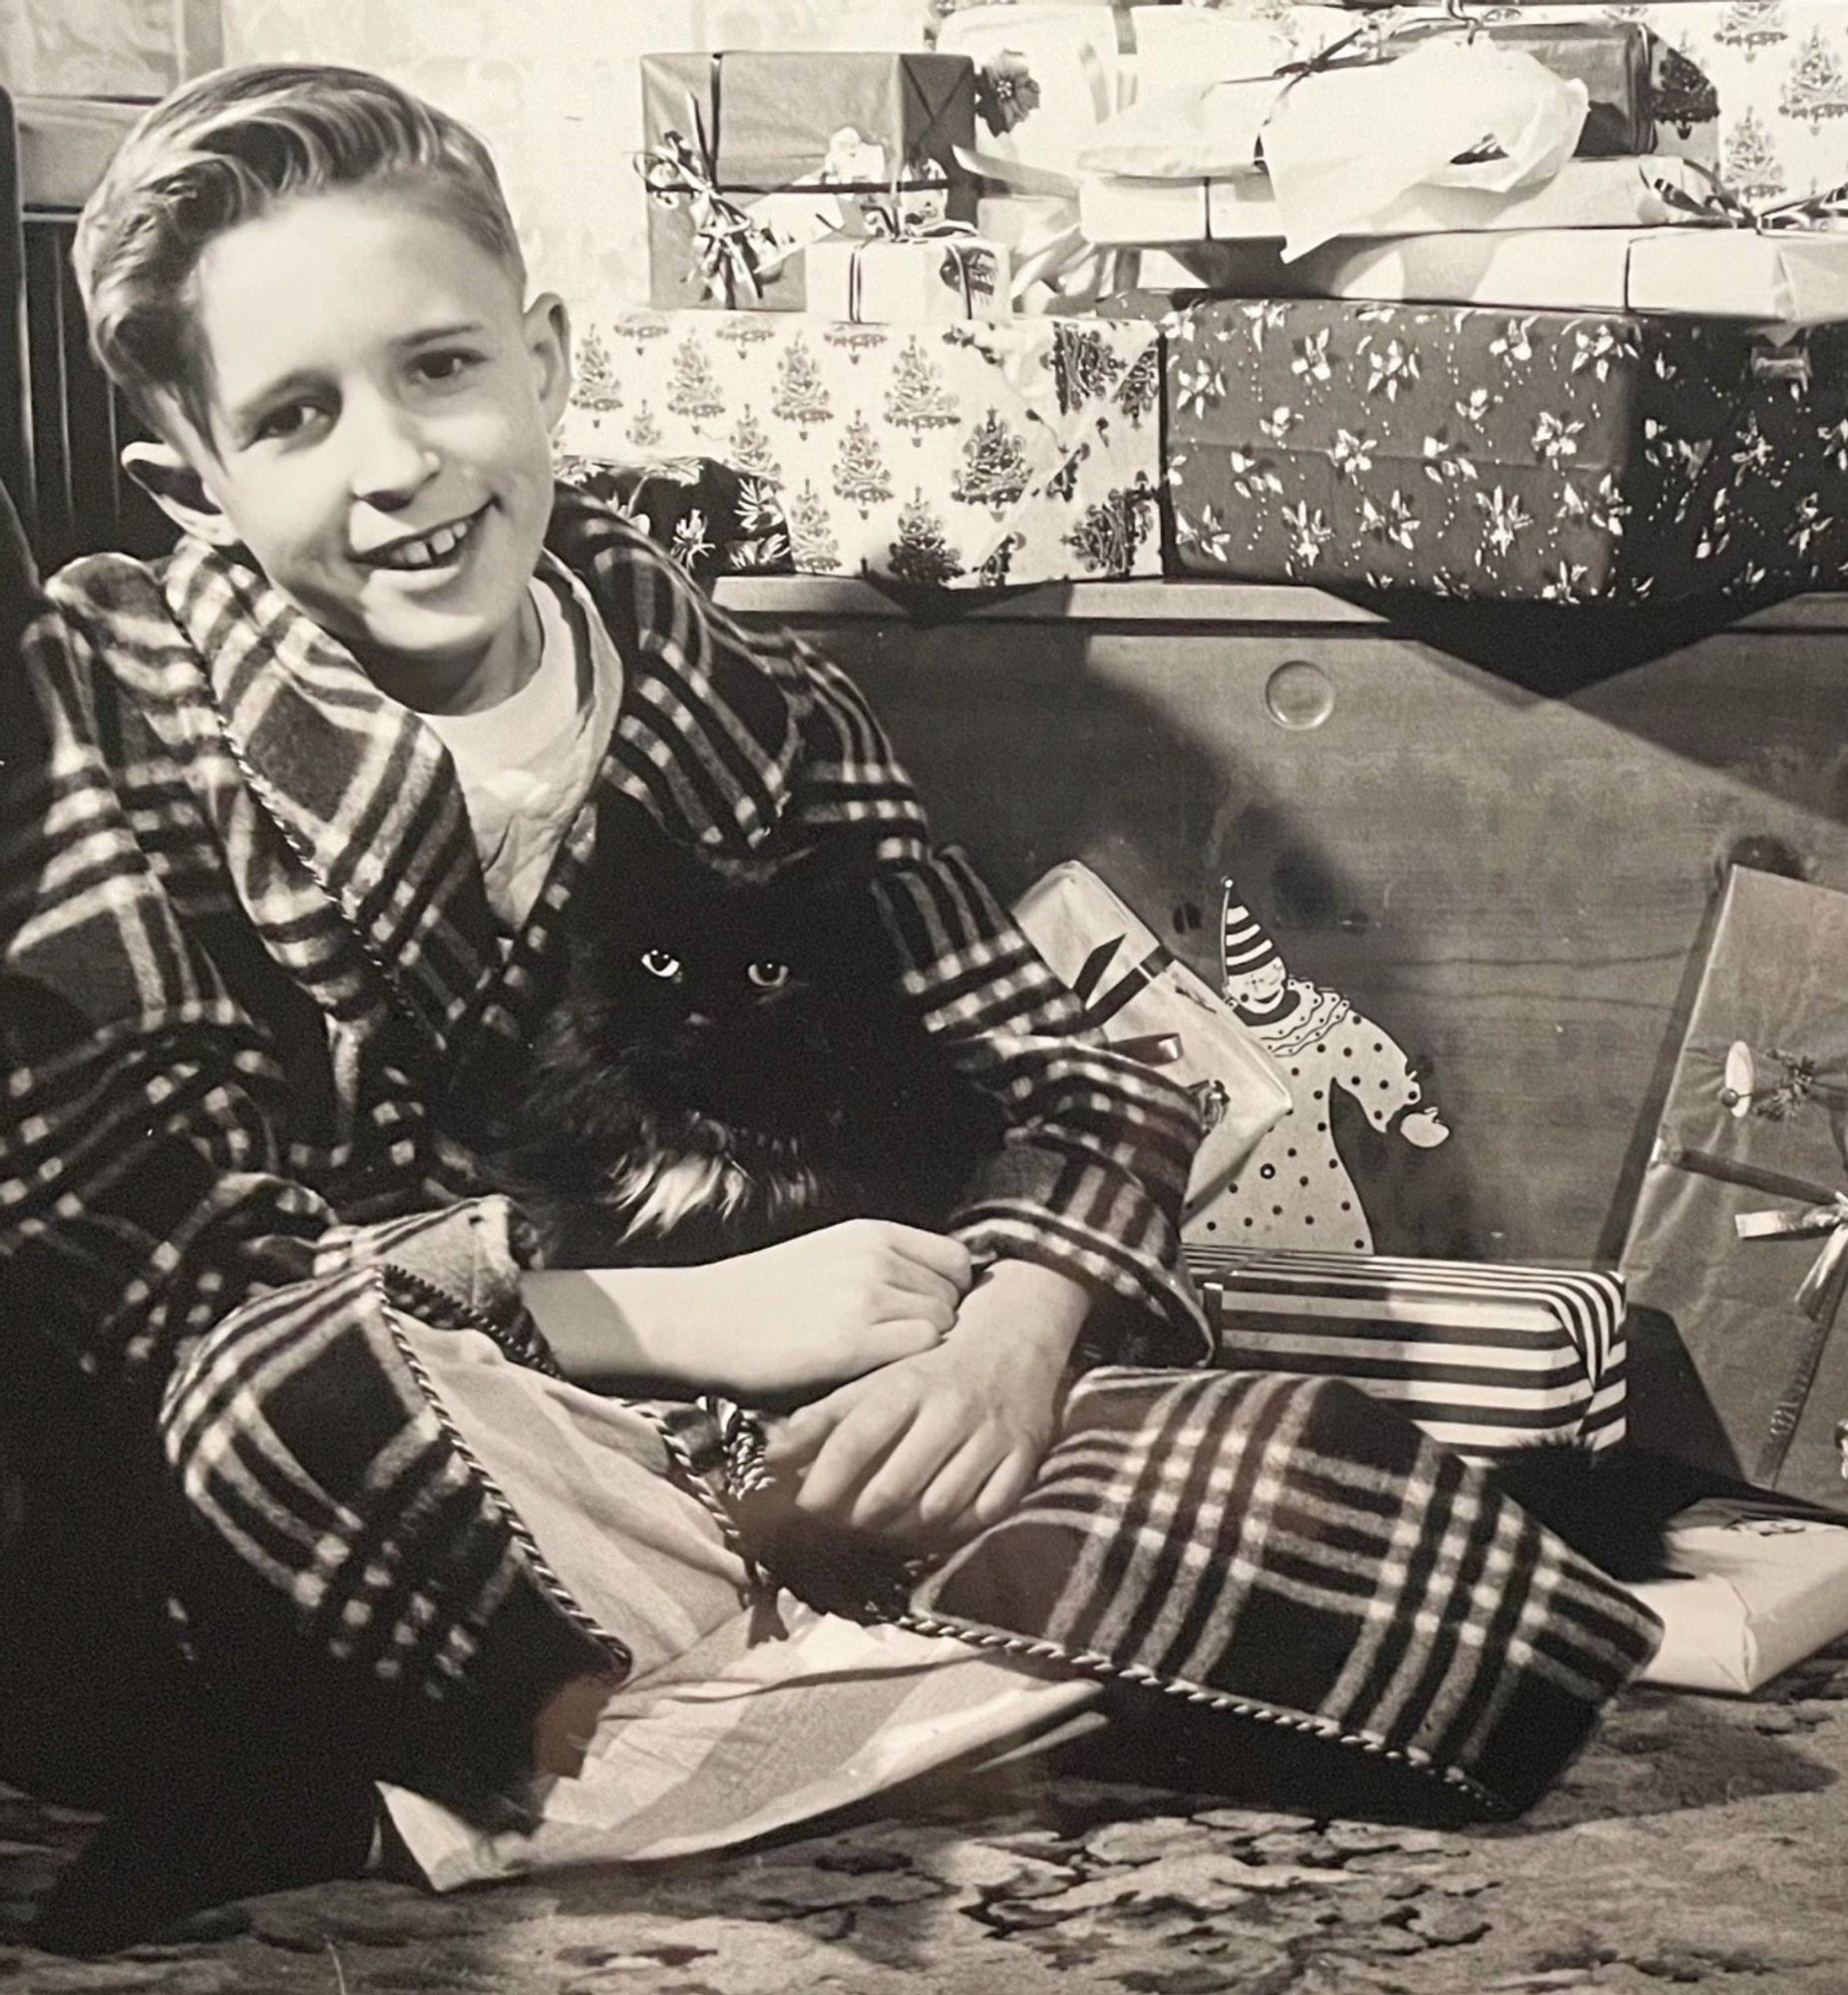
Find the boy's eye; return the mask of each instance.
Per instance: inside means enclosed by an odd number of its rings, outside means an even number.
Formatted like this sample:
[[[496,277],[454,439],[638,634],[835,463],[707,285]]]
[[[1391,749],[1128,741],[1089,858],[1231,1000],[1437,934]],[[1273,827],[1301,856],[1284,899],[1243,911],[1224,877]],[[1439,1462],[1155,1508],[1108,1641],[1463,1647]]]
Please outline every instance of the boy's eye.
[[[748,966],[746,973],[748,981],[757,989],[771,991],[782,989],[789,982],[790,972],[788,966],[779,962],[764,960]]]
[[[460,379],[478,364],[480,356],[465,349],[443,349],[420,356],[416,363],[417,371],[429,382],[440,384]]]
[[[304,401],[289,404],[271,411],[262,417],[256,425],[253,433],[256,441],[288,440],[301,434],[318,413],[314,405]]]
[[[668,981],[677,981],[682,974],[680,961],[664,950],[651,949],[642,953],[639,959],[641,966],[652,976]]]

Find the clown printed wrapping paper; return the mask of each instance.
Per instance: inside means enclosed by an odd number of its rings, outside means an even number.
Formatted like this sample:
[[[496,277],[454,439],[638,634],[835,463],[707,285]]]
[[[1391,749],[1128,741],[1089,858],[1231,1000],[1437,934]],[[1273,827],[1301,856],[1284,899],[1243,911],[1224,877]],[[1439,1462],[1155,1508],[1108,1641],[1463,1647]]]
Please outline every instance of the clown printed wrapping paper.
[[[1774,346],[1744,327],[1682,319],[1293,299],[1194,304],[1167,320],[1168,479],[1180,568],[1242,580],[1409,589],[1458,598],[1634,602],[1718,595],[1751,598],[1839,584],[1848,560],[1848,332],[1827,327],[1792,345]]]
[[[637,310],[588,321],[579,341],[574,392],[557,440],[566,456],[600,463],[662,453],[709,456],[734,466],[786,520],[796,570],[954,588],[1159,574],[1159,329],[1154,322],[1039,319],[951,324],[859,324],[778,313],[665,313]]]

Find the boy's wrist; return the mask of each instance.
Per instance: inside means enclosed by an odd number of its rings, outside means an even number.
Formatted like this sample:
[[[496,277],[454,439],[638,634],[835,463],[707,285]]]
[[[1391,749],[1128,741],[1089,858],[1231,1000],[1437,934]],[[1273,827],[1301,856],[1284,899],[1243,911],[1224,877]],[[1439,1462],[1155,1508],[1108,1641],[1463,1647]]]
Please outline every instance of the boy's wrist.
[[[622,1381],[648,1380],[705,1386],[719,1383],[700,1376],[698,1340],[683,1333],[674,1299],[673,1270],[636,1268],[620,1270],[533,1270],[521,1275],[522,1297],[567,1381],[594,1390],[609,1390]]]
[[[964,1342],[998,1333],[1013,1344],[1033,1344],[1064,1366],[1093,1307],[1093,1293],[1075,1278],[1038,1263],[1003,1259],[988,1266],[963,1301],[948,1340]]]

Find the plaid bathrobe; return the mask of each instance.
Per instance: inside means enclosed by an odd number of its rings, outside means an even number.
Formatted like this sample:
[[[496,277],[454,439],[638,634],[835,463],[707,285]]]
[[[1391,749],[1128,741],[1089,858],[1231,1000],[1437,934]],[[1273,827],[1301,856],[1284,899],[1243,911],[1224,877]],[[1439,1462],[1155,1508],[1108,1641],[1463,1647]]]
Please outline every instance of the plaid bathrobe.
[[[486,1336],[538,1377],[549,1359],[519,1300],[520,1216],[467,1181],[444,1122],[508,1072],[556,987],[559,917],[594,853],[594,810],[580,812],[522,931],[498,935],[453,769],[436,737],[241,560],[188,542],[160,572],[116,557],[81,562],[55,580],[2,692],[8,803],[0,835],[0,1024],[10,1077],[0,1176],[0,1303],[147,1411],[192,1520],[288,1609],[297,1635],[345,1670],[437,1702],[489,1679],[538,1684],[628,1664],[621,1628],[575,1601],[435,1395],[412,1333]],[[1153,1374],[1100,1374],[1115,1387],[1081,1393],[1040,1488],[991,1554],[964,1552],[915,1604],[931,1631],[1116,1674],[1365,1745],[1519,1802],[1576,1746],[1598,1704],[1651,1647],[1649,1618],[1390,1415],[1336,1387],[1259,1396]],[[1011,1128],[956,1220],[977,1265],[1019,1256],[1066,1270],[1123,1303],[1124,1359],[1198,1365],[1209,1349],[1176,1259],[1178,1209],[1197,1124],[1174,1086],[1080,1035],[1076,1007],[959,857],[933,852],[914,792],[852,684],[800,642],[736,627],[626,523],[561,488],[551,546],[588,586],[625,661],[621,716],[599,776],[721,867],[763,871],[830,839],[870,848],[908,998],[1008,1111]],[[1211,1602],[1191,1539],[1196,1513],[1215,1549]],[[1264,1653],[1262,1698],[1240,1685],[1241,1658]],[[1520,1771],[1497,1769],[1518,1732]]]

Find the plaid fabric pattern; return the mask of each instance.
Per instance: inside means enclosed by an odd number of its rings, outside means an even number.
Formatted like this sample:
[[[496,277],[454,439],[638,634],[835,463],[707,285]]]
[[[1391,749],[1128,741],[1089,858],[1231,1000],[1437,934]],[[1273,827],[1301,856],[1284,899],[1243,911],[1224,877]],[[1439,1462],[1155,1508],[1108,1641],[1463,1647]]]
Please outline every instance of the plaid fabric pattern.
[[[195,1514],[288,1601],[323,1649],[435,1692],[466,1676],[497,1624],[531,1631],[547,1590],[528,1541],[434,1411],[396,1335],[383,1267],[409,1269],[503,1330],[510,1353],[544,1359],[518,1304],[519,1218],[463,1177],[439,1126],[445,1097],[465,1098],[488,1064],[517,1065],[557,971],[556,920],[590,861],[595,811],[580,813],[526,927],[509,941],[495,932],[460,794],[436,736],[370,684],[351,657],[238,558],[189,543],[160,572],[117,557],[79,563],[51,583],[0,681],[0,1051],[10,1076],[0,1150],[0,1311],[49,1333],[147,1406]],[[960,859],[934,854],[913,790],[850,681],[794,638],[750,635],[728,620],[629,523],[561,488],[551,545],[590,588],[625,660],[623,712],[598,782],[623,789],[719,866],[769,870],[824,840],[855,837],[875,854],[911,1000],[1010,1110],[1011,1132],[957,1228],[979,1262],[1022,1255],[1069,1271],[1120,1297],[1149,1351],[1197,1363],[1211,1348],[1176,1259],[1178,1210],[1197,1125],[1184,1095],[1081,1033],[1076,1007]],[[619,1632],[582,1628],[601,1662],[621,1659]]]
[[[960,1553],[919,1590],[905,1625],[1112,1676],[1215,1709],[1299,1730],[1425,1772],[1489,1813],[1514,1813],[1534,1800],[1585,1741],[1599,1706],[1650,1658],[1662,1633],[1656,1617],[1499,1493],[1484,1474],[1345,1382],[1254,1374],[1195,1374],[1103,1368],[1071,1394],[1062,1433],[1022,1508]]]

